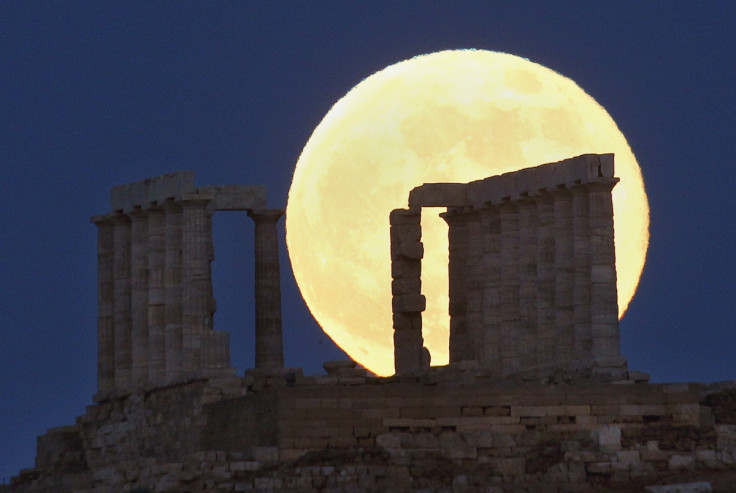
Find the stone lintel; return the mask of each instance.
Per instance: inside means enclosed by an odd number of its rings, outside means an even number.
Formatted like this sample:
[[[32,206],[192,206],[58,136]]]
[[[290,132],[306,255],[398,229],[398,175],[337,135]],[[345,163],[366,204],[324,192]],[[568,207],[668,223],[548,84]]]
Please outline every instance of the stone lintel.
[[[471,182],[466,185],[467,202],[477,207],[489,203],[494,205],[511,200],[518,200],[526,196],[532,196],[544,191],[550,191],[560,188],[573,186],[577,184],[585,184],[609,181],[614,178],[614,154],[586,154],[556,162],[493,176],[484,179]],[[455,204],[443,204],[450,206]]]
[[[159,203],[171,198],[178,198],[185,194],[194,192],[194,171],[179,171],[127,184],[113,187],[110,194],[111,207],[113,211],[128,211],[137,206],[146,207],[151,203]]]
[[[201,194],[212,196],[212,200],[208,206],[208,211],[229,210],[243,210],[266,209],[266,187],[262,185],[217,185],[213,186],[200,187],[196,190]]]
[[[427,183],[415,188],[409,194],[409,208],[422,207],[459,207],[468,205],[466,190],[466,184],[458,183]]]

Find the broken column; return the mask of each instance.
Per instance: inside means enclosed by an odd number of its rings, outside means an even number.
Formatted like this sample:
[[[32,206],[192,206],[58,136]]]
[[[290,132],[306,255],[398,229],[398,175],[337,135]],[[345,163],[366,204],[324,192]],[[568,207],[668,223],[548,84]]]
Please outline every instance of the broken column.
[[[421,292],[421,260],[423,256],[423,246],[421,242],[421,208],[397,209],[390,213],[390,228],[392,271],[392,302],[394,337],[394,348],[395,370],[397,374],[403,374],[419,372],[430,365],[423,345],[421,312],[425,310],[426,301]]]
[[[255,368],[280,368],[284,366],[281,309],[280,273],[278,235],[276,225],[285,211],[274,209],[249,210],[248,214],[255,223],[255,263],[256,333]]]

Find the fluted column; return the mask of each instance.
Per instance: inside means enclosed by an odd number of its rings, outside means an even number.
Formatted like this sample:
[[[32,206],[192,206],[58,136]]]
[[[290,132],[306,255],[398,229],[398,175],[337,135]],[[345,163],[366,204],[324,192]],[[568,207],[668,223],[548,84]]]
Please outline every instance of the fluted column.
[[[149,375],[150,381],[155,384],[161,384],[165,375],[165,308],[166,297],[164,277],[165,272],[165,211],[161,208],[149,209],[148,227],[149,275],[148,308]]]
[[[501,232],[501,262],[503,267],[502,272],[500,307],[500,323],[502,359],[502,371],[504,375],[512,374],[521,370],[519,347],[521,332],[520,328],[521,322],[519,304],[519,226],[518,207],[516,202],[505,202],[497,206],[500,214]]]
[[[574,293],[574,253],[573,230],[573,195],[568,189],[558,189],[553,194],[553,202],[555,222],[555,321],[558,337],[556,347],[556,358],[559,365],[573,360],[573,341],[574,331],[573,327]]]
[[[485,274],[483,279],[482,304],[482,320],[484,337],[481,357],[485,367],[490,368],[498,375],[502,375],[502,356],[501,345],[502,341],[501,326],[501,287],[503,266],[501,259],[501,223],[499,211],[496,207],[479,209],[481,228],[480,234],[483,244],[483,252],[482,269]]]
[[[526,197],[517,203],[519,211],[519,313],[520,317],[519,332],[519,342],[518,353],[522,369],[532,368],[536,366],[537,308],[536,290],[537,270],[537,235],[538,219],[536,205],[533,199]]]
[[[579,185],[572,188],[573,196],[573,249],[574,269],[573,290],[574,360],[589,360],[591,356],[592,346],[590,302],[591,298],[590,248],[589,211],[589,196],[587,187]]]
[[[537,364],[541,367],[548,367],[556,364],[556,355],[557,333],[555,325],[555,235],[554,231],[555,223],[553,199],[549,193],[543,192],[535,198],[538,215],[537,244]]]
[[[132,374],[133,384],[146,386],[148,382],[149,350],[148,325],[149,274],[148,257],[148,212],[137,208],[129,213],[131,220],[131,310],[132,328]]]
[[[165,212],[165,228],[164,279],[165,301],[165,329],[164,333],[165,345],[165,373],[167,381],[173,380],[181,374],[182,370],[182,210],[179,203],[172,201],[168,201],[163,204]]]
[[[211,231],[208,227],[210,223],[207,214],[206,207],[210,200],[209,196],[187,195],[182,199],[182,253],[183,273],[182,334],[183,368],[185,372],[198,372],[201,368],[202,333],[213,329],[210,313],[210,255]]]
[[[276,225],[285,211],[276,209],[248,210],[248,214],[255,223],[254,237],[255,243],[255,285],[256,333],[255,368],[279,368],[284,366],[282,329],[279,252],[278,234]]]
[[[465,264],[465,271],[467,278],[465,282],[466,290],[466,300],[465,315],[471,352],[471,360],[481,361],[485,340],[485,336],[483,328],[483,283],[484,273],[482,267],[484,259],[484,246],[482,241],[478,241],[483,235],[480,215],[475,211],[464,211],[468,239],[467,258]]]
[[[468,265],[469,258],[468,215],[458,210],[450,210],[440,215],[448,225],[449,263],[448,262],[450,334],[449,339],[449,358],[450,364],[461,361],[475,359],[473,344],[467,320],[467,298],[470,279]]]
[[[619,179],[611,179],[588,185],[589,193],[589,215],[591,279],[591,299],[590,303],[591,317],[592,347],[593,358],[602,366],[619,366],[623,363],[620,353],[615,256],[613,208],[611,191]]]
[[[115,387],[114,295],[114,238],[113,223],[109,216],[95,216],[90,219],[98,228],[97,256],[98,262],[98,324],[97,328],[98,342],[97,376],[98,380],[98,392],[112,391]]]
[[[121,213],[116,213],[111,218],[113,223],[114,260],[113,271],[114,320],[115,370],[115,388],[122,389],[129,387],[131,383],[131,369],[132,365],[131,354],[131,227],[129,217]]]

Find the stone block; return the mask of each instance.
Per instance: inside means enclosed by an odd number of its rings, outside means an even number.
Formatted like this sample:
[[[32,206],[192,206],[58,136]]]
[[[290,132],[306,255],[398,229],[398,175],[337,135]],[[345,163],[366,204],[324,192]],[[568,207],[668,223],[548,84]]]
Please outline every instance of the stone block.
[[[672,416],[674,423],[678,425],[686,425],[699,426],[701,422],[701,407],[699,403],[693,403],[689,404],[682,404],[668,405],[669,412]]]
[[[473,447],[467,444],[461,435],[455,432],[447,431],[443,431],[438,437],[438,442],[443,456],[449,459],[475,459],[477,456],[477,450]]]
[[[389,215],[389,220],[391,225],[416,225],[420,224],[421,218],[421,208],[415,208],[411,209],[396,209],[391,211]]]
[[[696,450],[695,453],[696,460],[701,463],[707,468],[711,469],[722,468],[723,464],[718,458],[715,450]]]
[[[511,416],[538,417],[542,417],[547,416],[547,406],[511,406]]]
[[[409,195],[409,207],[460,207],[468,205],[466,190],[466,185],[461,183],[427,183],[412,189]]]
[[[526,462],[524,458],[495,458],[491,463],[496,472],[504,476],[519,477],[526,473]]]
[[[643,461],[649,461],[654,462],[667,460],[667,454],[659,449],[659,441],[648,441],[645,446],[640,449],[640,456]]]
[[[591,410],[589,405],[565,405],[564,408],[564,415],[571,416],[585,416],[590,415]]]
[[[598,444],[601,451],[605,453],[614,453],[621,450],[621,429],[619,425],[603,425],[605,426],[600,426],[592,431],[591,436]]]
[[[586,465],[586,471],[591,474],[608,474],[612,472],[612,467],[611,462],[591,462]]]
[[[250,452],[251,457],[256,461],[263,463],[273,463],[278,462],[279,458],[279,451],[278,447],[272,446],[261,446],[257,447],[251,447]]]
[[[423,312],[426,308],[426,299],[424,295],[418,294],[407,294],[405,295],[394,296],[392,299],[392,306],[393,312],[402,313]]]
[[[397,253],[398,257],[407,259],[414,260],[422,259],[424,255],[424,250],[423,243],[419,241],[403,241],[399,243]]]
[[[674,455],[669,458],[668,463],[668,468],[670,471],[683,470],[687,470],[694,469],[695,465],[695,458],[691,455]]]
[[[439,449],[439,441],[437,436],[431,433],[426,432],[422,432],[414,435],[413,440],[415,448],[422,449],[430,449],[434,450]]]
[[[616,453],[618,463],[622,464],[631,465],[629,464],[639,463],[641,459],[639,450],[621,450]]]
[[[710,482],[704,481],[698,481],[700,482],[686,483],[680,483],[665,485],[660,485],[646,486],[643,490],[649,493],[707,493],[713,491]]]
[[[666,415],[666,406],[662,405],[630,405],[624,404],[620,406],[620,413],[625,416],[662,416]]]
[[[470,446],[477,448],[490,448],[494,446],[493,436],[493,432],[489,430],[474,430],[467,432],[463,433],[466,441]]]
[[[724,449],[734,447],[736,447],[736,425],[726,424],[728,425],[715,425],[715,429],[717,438],[717,445],[718,449]]]

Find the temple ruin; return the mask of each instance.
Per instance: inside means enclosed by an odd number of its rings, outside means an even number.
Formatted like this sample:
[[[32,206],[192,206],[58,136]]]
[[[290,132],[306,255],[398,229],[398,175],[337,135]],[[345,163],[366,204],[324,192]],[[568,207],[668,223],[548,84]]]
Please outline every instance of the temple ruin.
[[[194,187],[193,171],[170,174],[112,188],[110,195],[112,212],[90,218],[98,229],[98,396],[129,393],[136,389],[146,389],[199,377],[234,374],[230,361],[228,332],[214,331],[213,320],[216,306],[213,291],[211,263],[215,257],[212,236],[212,215],[217,211],[244,211],[255,221],[255,312],[256,368],[283,367],[280,282],[277,223],[284,210],[266,209],[266,187],[237,185]]]
[[[52,428],[38,438],[35,466],[21,471],[0,493],[63,493],[245,491],[274,492],[516,492],[582,493],[646,491],[653,493],[732,491],[736,480],[736,382],[652,384],[646,372],[630,371],[620,354],[611,191],[616,183],[612,155],[588,155],[462,184],[425,184],[410,191],[408,208],[390,213],[396,376],[379,378],[349,361],[325,362],[326,375],[306,376],[300,368],[284,368],[276,223],[284,211],[266,208],[266,189],[256,186],[195,187],[192,172],[176,173],[113,188],[111,213],[91,218],[98,228],[98,393],[72,425]],[[256,365],[239,377],[230,366],[227,333],[213,330],[212,215],[217,210],[245,210],[255,222]],[[450,364],[433,368],[422,341],[421,208],[444,206],[449,238]]]
[[[429,183],[411,190],[408,209],[396,209],[390,214],[395,365],[397,373],[424,371],[430,362],[422,343],[421,315],[426,303],[421,291],[421,207],[448,207],[442,216],[449,226],[449,265],[450,365],[478,366],[497,378],[520,373],[552,374],[560,369],[587,369],[619,376],[626,373],[626,362],[620,353],[614,239],[612,190],[615,185],[613,154],[588,155],[466,183]]]

